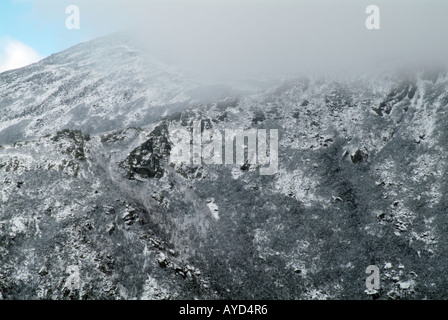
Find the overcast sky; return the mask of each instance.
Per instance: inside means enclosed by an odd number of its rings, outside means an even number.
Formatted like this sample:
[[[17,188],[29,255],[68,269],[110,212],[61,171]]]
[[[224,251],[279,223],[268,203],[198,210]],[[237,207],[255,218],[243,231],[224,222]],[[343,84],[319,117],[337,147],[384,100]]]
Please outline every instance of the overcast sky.
[[[20,43],[27,47],[29,55],[35,54],[34,59],[66,48],[76,43],[125,29],[132,30],[153,54],[165,61],[213,74],[241,74],[265,72],[306,72],[354,69],[384,59],[432,62],[437,59],[446,60],[448,56],[448,43],[446,39],[448,28],[448,1],[414,0],[375,1],[351,0],[234,0],[139,0],[34,0],[13,0],[2,3],[11,3],[8,16],[14,13],[22,17],[22,21],[13,27],[14,22],[8,21],[9,31],[0,25],[0,36],[7,36],[16,46]],[[67,30],[65,26],[65,8],[69,5],[78,5],[81,15],[81,30]],[[365,21],[368,16],[365,11],[369,4],[377,5],[380,10],[380,30],[366,30]],[[0,44],[0,66],[8,49]],[[5,10],[0,6],[1,12],[0,21],[7,16]]]

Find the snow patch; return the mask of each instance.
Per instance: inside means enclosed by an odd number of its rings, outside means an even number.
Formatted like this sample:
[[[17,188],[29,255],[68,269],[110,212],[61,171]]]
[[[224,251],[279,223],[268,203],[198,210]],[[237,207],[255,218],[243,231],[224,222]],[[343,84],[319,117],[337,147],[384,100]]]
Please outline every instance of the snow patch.
[[[211,199],[207,199],[207,205],[212,215],[215,219],[215,220],[219,220],[219,212],[218,207],[214,202],[214,198],[209,198]]]

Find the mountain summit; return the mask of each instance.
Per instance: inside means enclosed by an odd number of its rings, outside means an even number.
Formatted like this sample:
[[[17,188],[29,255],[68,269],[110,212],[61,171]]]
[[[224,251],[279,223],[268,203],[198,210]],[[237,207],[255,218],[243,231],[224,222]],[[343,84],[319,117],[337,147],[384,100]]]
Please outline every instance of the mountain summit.
[[[198,93],[204,84],[185,75],[186,73],[162,63],[133,44],[132,39],[124,34],[116,34],[83,43],[24,68],[0,74],[0,143],[8,143],[34,138],[67,128],[82,130],[93,134],[133,126],[141,126],[159,119],[162,115],[180,110],[199,98]],[[223,94],[215,90],[215,95]]]

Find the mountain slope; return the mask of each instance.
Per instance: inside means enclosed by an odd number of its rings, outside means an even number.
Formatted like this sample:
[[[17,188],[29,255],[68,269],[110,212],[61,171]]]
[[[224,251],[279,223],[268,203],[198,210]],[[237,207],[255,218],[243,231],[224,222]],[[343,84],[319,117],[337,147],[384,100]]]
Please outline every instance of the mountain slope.
[[[16,118],[30,123],[16,127],[22,137],[36,137],[27,141],[5,144],[0,150],[0,180],[2,184],[0,214],[0,291],[2,298],[96,299],[100,298],[213,299],[432,299],[443,298],[448,279],[445,274],[448,243],[445,191],[446,187],[448,77],[445,72],[393,74],[344,80],[298,78],[287,80],[262,93],[243,96],[236,94],[207,103],[180,98],[177,92],[186,92],[185,88],[169,91],[163,83],[149,81],[150,85],[161,89],[166,100],[157,100],[158,117],[149,117],[140,129],[129,119],[94,128],[93,123],[107,122],[128,105],[106,89],[120,83],[127,65],[136,63],[130,55],[116,70],[118,78],[89,89],[87,95],[114,102],[92,119],[93,103],[77,118],[92,124],[79,132],[80,126],[52,109],[52,100],[42,100],[42,110],[62,121],[54,126],[35,127],[35,120],[40,111],[28,106]],[[202,130],[214,129],[223,132],[228,129],[277,129],[279,133],[279,171],[273,175],[260,176],[259,165],[180,164],[170,161],[175,144],[171,133],[192,131],[194,121],[202,120]],[[377,265],[382,273],[380,290],[365,291],[365,271],[368,265]],[[82,45],[59,55],[59,67],[65,63],[89,64]],[[0,88],[2,97],[10,97],[21,90],[22,83],[11,83]],[[3,102],[1,113],[10,117],[2,125],[10,131],[13,120],[11,102]],[[16,72],[26,74],[48,68],[49,61]],[[48,84],[51,91],[74,79],[70,77],[55,86]],[[108,51],[106,44],[99,41],[97,51]],[[142,97],[150,90],[142,84]],[[171,109],[170,99],[176,100],[177,106]],[[13,136],[3,131],[5,141]],[[22,101],[18,92],[16,106]],[[0,76],[8,80],[8,73]]]
[[[204,85],[200,82],[184,75],[181,71],[160,62],[134,45],[131,39],[121,34],[117,34],[80,44],[63,52],[56,54],[28,67],[0,74],[0,143],[10,143],[54,133],[58,129],[77,129],[92,133],[99,133],[125,127],[145,125],[165,114],[178,110],[199,99],[198,93]],[[217,87],[211,97],[222,94],[226,88]]]

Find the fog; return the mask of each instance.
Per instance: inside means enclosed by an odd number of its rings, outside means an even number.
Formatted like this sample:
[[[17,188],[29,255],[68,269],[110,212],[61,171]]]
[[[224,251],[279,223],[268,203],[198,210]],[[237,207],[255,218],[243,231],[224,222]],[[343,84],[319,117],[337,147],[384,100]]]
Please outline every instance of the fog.
[[[163,61],[210,75],[221,76],[255,75],[262,73],[318,73],[363,71],[385,61],[389,63],[421,63],[446,62],[448,55],[448,43],[445,38],[448,27],[448,1],[412,0],[379,1],[375,0],[304,0],[290,1],[282,0],[272,1],[252,0],[224,1],[162,0],[158,1],[116,0],[87,0],[83,1],[41,1],[35,15],[40,19],[62,13],[67,5],[74,4],[79,6],[81,13],[81,29],[88,39],[122,30],[130,30],[149,52]],[[367,6],[373,4],[380,8],[380,30],[368,30],[365,25]]]

